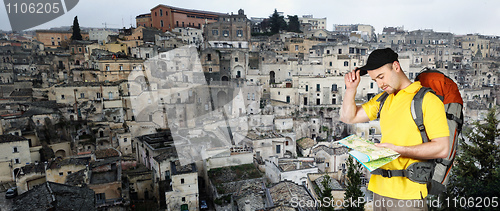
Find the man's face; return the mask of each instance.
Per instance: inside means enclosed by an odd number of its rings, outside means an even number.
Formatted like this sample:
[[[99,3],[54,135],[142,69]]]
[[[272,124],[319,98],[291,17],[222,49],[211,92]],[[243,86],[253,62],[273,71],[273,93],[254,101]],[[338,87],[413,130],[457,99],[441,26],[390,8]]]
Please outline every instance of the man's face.
[[[394,92],[399,91],[400,84],[397,79],[395,68],[396,66],[395,62],[393,63],[387,64],[379,68],[374,70],[368,71],[368,73],[372,80],[376,82],[379,88],[380,88],[389,94],[396,93]]]

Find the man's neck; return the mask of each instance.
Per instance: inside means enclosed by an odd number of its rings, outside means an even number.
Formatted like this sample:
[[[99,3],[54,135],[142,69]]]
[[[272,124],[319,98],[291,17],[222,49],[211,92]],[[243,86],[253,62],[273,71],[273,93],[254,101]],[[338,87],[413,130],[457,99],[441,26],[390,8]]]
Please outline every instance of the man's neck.
[[[404,77],[401,77],[401,84],[399,88],[400,89],[398,89],[394,91],[394,95],[397,95],[398,92],[405,89],[406,88],[412,84],[412,83],[406,76],[405,74]]]

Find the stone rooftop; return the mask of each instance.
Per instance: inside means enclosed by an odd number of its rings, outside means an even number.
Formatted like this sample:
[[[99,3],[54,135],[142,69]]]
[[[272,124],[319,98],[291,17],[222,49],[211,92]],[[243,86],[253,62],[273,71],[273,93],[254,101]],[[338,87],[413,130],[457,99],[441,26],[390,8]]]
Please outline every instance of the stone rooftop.
[[[220,184],[224,183],[250,179],[260,178],[264,175],[252,164],[245,164],[243,165],[235,166],[219,168],[209,170],[208,173],[209,178],[211,179],[213,184]]]
[[[329,187],[333,190],[344,190],[344,189],[339,182],[335,179],[330,177],[330,182],[328,183]],[[324,187],[323,187],[322,183],[325,179],[325,176],[322,176],[318,178],[314,181],[315,184],[320,190],[322,192],[324,191]]]
[[[178,155],[175,147],[170,147],[166,149],[165,152],[161,153],[161,154],[154,157],[153,159],[157,161],[158,162],[169,160],[174,160],[178,159]]]
[[[289,181],[282,181],[282,182],[275,184],[273,187],[269,188],[269,190],[274,206],[291,206],[293,201],[292,198],[297,197],[298,201],[307,201],[311,200],[314,201],[313,197],[312,197],[304,186],[301,186]],[[316,208],[303,207],[302,210],[316,210]]]
[[[45,182],[22,194],[14,199],[14,203],[12,207],[14,211],[37,210],[75,210],[75,208],[79,210],[95,210],[95,192],[87,187],[77,187],[61,184],[50,182]]]
[[[320,145],[311,150],[312,153],[315,154],[320,151],[324,151],[330,155],[342,155],[346,153],[348,153],[349,149],[347,147],[343,146],[329,147],[330,146]]]
[[[85,183],[86,177],[85,173],[86,169],[83,169],[81,170],[68,175],[66,178],[65,184],[73,186],[82,186],[87,183],[86,182]]]
[[[48,164],[47,169],[57,169],[67,165],[82,165],[84,166],[88,164],[90,162],[86,159],[68,158],[67,159],[57,158],[56,159],[52,161]]]
[[[296,211],[296,209],[290,206],[276,206],[272,207],[265,210],[272,211]]]
[[[260,133],[252,130],[253,131],[248,131],[247,135],[246,136],[250,139],[254,140],[267,139],[276,138],[280,138],[284,137],[282,135],[275,132],[264,132]]]
[[[299,161],[295,160],[289,161],[280,161],[282,160],[278,161],[278,165],[279,169],[283,172],[306,169],[317,167],[318,166],[315,166],[313,161]]]
[[[13,91],[10,95],[10,97],[30,97],[32,96],[32,92],[33,92],[31,88],[20,88],[22,89],[17,89]]]
[[[10,134],[3,134],[5,135],[0,135],[0,143],[14,142],[23,141],[27,141],[27,139],[23,137]]]
[[[101,159],[115,157],[119,157],[120,155],[120,154],[117,150],[110,148],[106,149],[100,150],[95,151],[96,160],[97,159]]]
[[[26,165],[23,167],[21,167],[21,170],[16,176],[21,176],[21,171],[24,175],[32,173],[41,173],[39,174],[45,173],[45,164],[41,163],[35,164],[37,163],[32,163],[28,165]]]
[[[73,82],[67,82],[56,85],[53,87],[90,87],[109,86],[116,86],[121,85],[119,84],[123,82],[122,81],[108,82],[87,82],[75,81]]]
[[[251,210],[257,210],[265,208],[267,203],[266,190],[264,181],[251,181],[253,182],[243,183],[239,188],[233,195],[234,198],[239,209],[237,210],[244,210],[246,201],[249,201],[250,203]]]
[[[172,175],[186,174],[189,173],[197,172],[197,169],[195,163],[193,163],[186,165],[181,165],[180,161],[179,160],[175,160],[177,161],[171,162]]]
[[[317,143],[314,139],[308,138],[302,138],[296,141],[297,145],[303,149],[307,149],[313,147]]]
[[[146,143],[149,145],[154,149],[158,149],[168,147],[173,147],[174,141],[173,143],[173,138],[171,133],[169,129],[165,131],[153,134],[145,135],[137,137],[138,140]]]

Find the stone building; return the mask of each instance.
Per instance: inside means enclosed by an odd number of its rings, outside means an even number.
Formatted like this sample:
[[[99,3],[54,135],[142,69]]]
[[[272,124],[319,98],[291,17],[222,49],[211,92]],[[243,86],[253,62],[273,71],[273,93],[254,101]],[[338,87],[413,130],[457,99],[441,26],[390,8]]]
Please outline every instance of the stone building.
[[[191,9],[180,8],[167,5],[160,4],[155,7],[151,9],[151,14],[150,12],[152,27],[159,29],[164,32],[167,31],[171,31],[175,28],[182,27],[189,27],[201,29],[203,25],[207,23],[216,22],[223,13],[212,12],[208,11],[195,10]],[[148,14],[144,14],[146,15],[138,16],[135,20],[140,19],[142,24],[147,23],[143,18],[147,18]]]
[[[240,48],[249,49],[249,42],[251,38],[251,24],[247,17],[242,9],[239,9],[238,14],[224,15],[220,15],[218,21],[208,24],[204,27],[205,43],[205,48]]]
[[[30,149],[28,139],[23,137],[10,134],[0,135],[0,155],[3,155],[0,159],[0,182],[14,181],[15,176],[19,173],[21,167],[27,164],[31,163]]]
[[[36,30],[36,40],[43,43],[45,47],[49,48],[53,48],[62,47],[61,43],[70,39],[72,35],[72,31],[68,31],[48,30]],[[83,40],[88,40],[89,38],[89,33],[83,32],[81,32]]]

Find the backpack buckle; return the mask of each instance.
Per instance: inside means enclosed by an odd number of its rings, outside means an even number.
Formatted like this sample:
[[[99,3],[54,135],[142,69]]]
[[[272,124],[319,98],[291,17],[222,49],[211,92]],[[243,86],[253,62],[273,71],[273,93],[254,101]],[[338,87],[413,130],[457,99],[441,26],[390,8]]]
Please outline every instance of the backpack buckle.
[[[381,174],[383,177],[390,178],[392,177],[392,173],[391,170],[382,170],[382,174]]]
[[[424,125],[420,125],[419,127],[418,125],[418,129],[421,131],[424,131],[425,130],[425,126]]]

